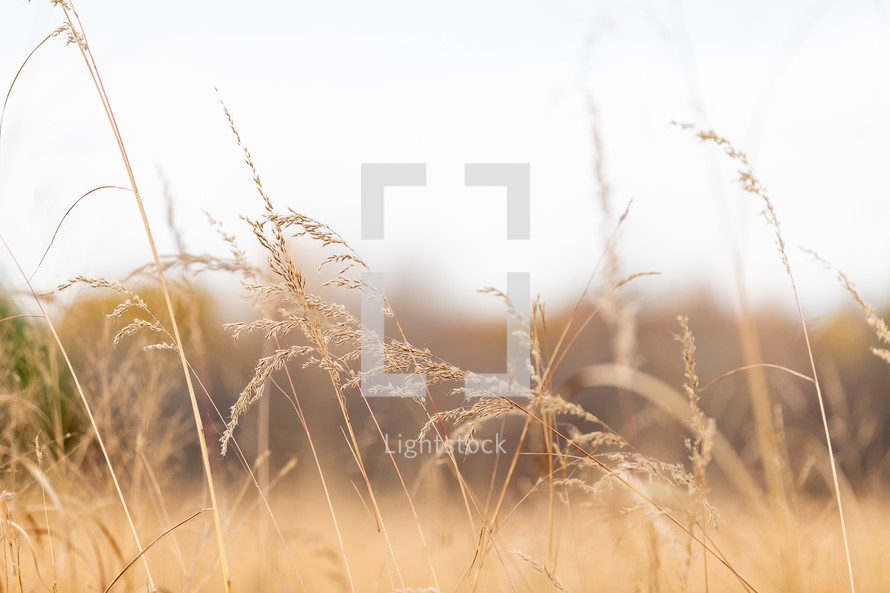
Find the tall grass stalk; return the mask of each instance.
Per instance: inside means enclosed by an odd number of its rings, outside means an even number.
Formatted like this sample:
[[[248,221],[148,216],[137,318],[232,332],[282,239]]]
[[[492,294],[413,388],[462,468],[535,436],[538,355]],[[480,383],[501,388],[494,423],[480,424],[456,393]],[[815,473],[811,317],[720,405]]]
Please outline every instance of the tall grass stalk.
[[[682,128],[693,130],[696,137],[703,142],[711,142],[723,148],[725,153],[740,164],[738,183],[743,190],[761,198],[765,206],[762,214],[774,232],[776,245],[790,282],[803,333],[812,374],[811,378],[814,384],[827,446],[836,501],[838,509],[844,545],[851,592],[855,593],[855,583],[837,468],[821,387],[817,373],[806,321],[801,304],[794,276],[791,269],[779,223],[773,204],[764,186],[755,175],[746,154],[738,150],[725,138],[718,135],[713,130],[700,130],[693,124],[672,122]]]
[[[393,568],[403,588],[401,571],[356,439],[340,380],[341,367],[327,344],[329,337],[320,323],[331,315],[330,303],[323,303],[306,291],[303,275],[295,266],[288,253],[283,228],[292,224],[303,229],[295,235],[307,234],[327,245],[334,244],[342,246],[350,252],[344,259],[334,257],[335,261],[345,261],[359,266],[367,272],[367,266],[337,234],[323,224],[292,212],[292,217],[277,214],[264,188],[256,166],[234,123],[234,119],[224,102],[219,100],[236,142],[243,152],[244,162],[251,171],[253,182],[266,210],[266,216],[258,221],[247,221],[252,225],[255,235],[269,254],[270,268],[284,280],[289,299],[302,311],[303,323],[297,324],[323,361],[319,366],[326,370],[347,428],[347,444],[363,476],[375,521],[384,544],[388,551],[386,558],[387,566]],[[428,543],[422,528],[417,510],[392,451],[388,455],[398,478],[417,528],[435,586],[439,590],[439,582]],[[323,472],[285,360],[281,365],[287,374],[292,398],[302,425],[307,434],[316,464],[330,504]],[[459,482],[470,521],[472,521],[467,494],[468,489],[461,475],[454,454],[448,453]],[[243,406],[240,399],[233,408],[232,421],[222,440],[223,454]],[[357,386],[382,443],[386,440],[384,434],[359,382]],[[363,288],[379,293],[378,289],[365,285],[355,285],[341,275],[333,283],[352,288]],[[237,261],[246,261],[233,239],[224,235],[224,239],[229,242]],[[283,353],[289,359],[288,350],[283,350],[275,333],[276,352],[264,359],[269,361]],[[414,351],[409,348],[406,356],[416,370],[421,368]],[[242,264],[246,279],[255,280],[257,274],[246,264]],[[409,343],[396,317],[392,315],[404,344]],[[340,544],[351,585],[352,579],[341,540]],[[268,222],[273,228],[272,237],[265,236],[265,226]],[[426,393],[438,415],[435,402],[427,386]],[[259,365],[251,385],[258,385],[256,378],[261,372]],[[391,306],[383,296],[385,311],[392,311]],[[270,323],[268,312],[263,306],[264,318]],[[236,334],[244,327],[234,323]],[[424,407],[428,420],[432,421],[433,417]],[[445,438],[444,426],[439,422],[442,432],[441,438]],[[252,391],[250,384],[241,397]],[[340,538],[335,516],[331,507],[336,529]],[[481,517],[478,505],[474,499],[473,504]],[[263,384],[270,376],[263,373]],[[257,392],[257,398],[265,389],[261,388]],[[350,334],[350,338],[356,338],[358,334]]]
[[[226,556],[218,503],[201,414],[192,381],[170,294],[146,212],[126,150],[93,55],[89,47],[82,24],[71,0],[56,0],[64,13],[69,32],[78,46],[100,98],[125,167],[141,217],[154,262],[157,269],[158,277],[167,308],[189,395],[198,439],[201,450],[202,461],[211,501],[221,569],[226,592],[231,593],[231,582],[228,563]]]

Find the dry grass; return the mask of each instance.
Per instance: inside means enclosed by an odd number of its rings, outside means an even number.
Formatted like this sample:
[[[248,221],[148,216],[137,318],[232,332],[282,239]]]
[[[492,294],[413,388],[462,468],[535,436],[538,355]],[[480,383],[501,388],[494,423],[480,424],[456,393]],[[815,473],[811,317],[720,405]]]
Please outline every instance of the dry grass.
[[[734,363],[711,382],[702,381],[692,330],[697,318],[679,317],[678,347],[670,355],[686,379],[671,386],[642,370],[637,306],[621,289],[642,275],[622,273],[616,237],[629,212],[614,219],[596,119],[592,135],[598,154],[594,169],[607,225],[602,257],[577,305],[556,330],[540,302],[533,301],[524,339],[529,343],[531,386],[524,398],[512,396],[511,384],[465,388],[473,373],[410,341],[387,297],[370,282],[370,267],[335,230],[294,210],[276,208],[227,108],[223,110],[258,192],[261,215],[243,217],[266,260],[256,267],[221,223],[211,219],[230,255],[191,255],[177,234],[177,254],[160,256],[94,59],[71,3],[56,0],[66,19],[63,31],[82,54],[111,124],[152,251],[152,261],[120,280],[77,276],[45,294],[29,293],[40,314],[24,314],[13,295],[0,301],[0,411],[0,515],[3,555],[0,591],[243,591],[588,591],[883,591],[890,579],[882,559],[890,550],[880,526],[890,519],[887,501],[853,491],[836,463],[812,345],[798,304],[810,374],[772,363]],[[736,376],[770,369],[815,388],[826,444],[808,433],[806,462],[794,473],[783,408],[751,422],[754,431],[768,431],[755,455],[744,458],[706,410],[705,391]],[[193,280],[202,272],[235,276],[256,305],[256,317],[224,325],[231,337],[265,343],[233,400],[220,395],[220,375],[239,366],[225,359],[203,322],[204,299]],[[506,452],[479,460],[447,446],[410,461],[387,448],[396,429],[413,439],[469,441],[505,435]],[[716,143],[740,165],[740,187],[761,199],[797,303],[798,294],[773,202],[743,154],[714,132],[695,130],[699,140]],[[363,379],[399,372],[426,385],[425,396],[375,401],[363,389]],[[624,428],[618,430],[574,398],[583,387],[616,387]],[[568,369],[574,350],[601,322],[609,334],[610,365]],[[381,336],[367,330],[346,302],[376,298],[394,332]],[[843,274],[838,275],[882,345],[890,345],[888,327]],[[326,254],[311,272],[294,261],[294,243],[315,245]],[[269,445],[272,426],[299,434],[293,450]],[[62,297],[75,286],[114,297],[97,303],[81,295],[66,305]],[[811,469],[822,470],[834,496],[808,490]],[[379,354],[379,368],[360,370],[362,351]],[[502,290],[488,289],[515,316],[521,316]],[[666,454],[672,442],[685,444],[685,457]],[[666,446],[653,448],[642,437],[646,430]],[[412,422],[396,422],[384,411],[404,413]],[[888,349],[875,347],[872,352],[890,364]],[[713,476],[712,460],[723,470],[722,480]]]

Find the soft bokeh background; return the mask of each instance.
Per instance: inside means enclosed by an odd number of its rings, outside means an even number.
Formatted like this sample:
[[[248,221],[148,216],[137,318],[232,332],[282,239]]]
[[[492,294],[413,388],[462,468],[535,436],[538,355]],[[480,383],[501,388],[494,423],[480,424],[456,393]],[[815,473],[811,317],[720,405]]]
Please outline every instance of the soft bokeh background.
[[[699,146],[689,135],[667,125],[672,120],[691,121],[728,137],[748,154],[775,201],[809,312],[823,312],[848,300],[830,276],[797,250],[798,245],[817,250],[856,280],[867,299],[883,304],[889,288],[890,236],[885,230],[890,211],[886,178],[890,60],[890,22],[885,2],[752,2],[731,4],[700,1],[572,2],[332,3],[80,0],[77,4],[164,251],[175,249],[165,227],[164,183],[176,202],[176,218],[191,251],[223,251],[201,212],[207,209],[252,246],[238,215],[258,212],[259,204],[219,105],[214,86],[230,108],[269,191],[280,207],[294,207],[337,228],[392,285],[475,316],[500,309],[475,289],[503,285],[506,270],[530,270],[534,289],[555,307],[573,302],[593,269],[612,223],[604,222],[593,174],[591,99],[598,113],[605,177],[612,190],[612,211],[634,204],[619,241],[625,272],[660,271],[662,276],[639,281],[635,290],[658,299],[703,289],[728,304],[734,299],[733,248],[740,252],[746,286],[753,302],[792,307],[786,279],[756,201],[734,189],[732,166],[713,146]],[[27,269],[34,270],[63,214],[80,195],[101,184],[126,184],[125,173],[78,50],[56,37],[38,51],[20,76],[7,106],[0,143],[0,230]],[[115,275],[149,258],[135,206],[128,193],[110,190],[87,197],[70,215],[35,280],[48,287],[75,273]],[[463,164],[469,162],[529,162],[532,170],[532,240],[508,243],[505,234],[505,201],[496,190],[463,188]],[[360,241],[359,173],[362,162],[426,162],[428,187],[388,190],[385,242]],[[60,23],[61,13],[45,2],[14,1],[0,5],[0,80],[6,88],[30,50]],[[11,280],[11,265],[5,255],[0,265]]]
[[[262,205],[218,101],[224,99],[279,211],[292,208],[330,224],[380,273],[409,341],[470,372],[504,371],[504,304],[476,289],[504,285],[507,271],[528,271],[549,312],[534,343],[562,358],[549,387],[618,431],[637,454],[690,467],[690,406],[683,391],[685,366],[677,314],[688,314],[702,386],[742,365],[764,362],[820,377],[860,591],[887,590],[886,492],[890,467],[890,379],[886,364],[868,351],[879,342],[848,293],[799,247],[813,248],[852,278],[885,319],[890,291],[890,201],[887,190],[890,23],[888,0],[736,3],[679,0],[341,3],[77,0],[76,5],[119,123],[162,252],[230,254],[201,211],[211,212],[263,268],[262,255],[241,216],[261,213]],[[664,530],[664,513],[617,513],[638,502],[624,490],[575,498],[564,515],[555,497],[556,456],[544,454],[552,433],[534,423],[525,440],[522,414],[492,416],[479,426],[479,437],[505,436],[509,456],[388,458],[382,437],[412,439],[431,416],[418,403],[452,411],[475,402],[452,393],[457,381],[436,383],[425,401],[380,397],[365,407],[353,388],[340,401],[327,374],[292,360],[234,432],[244,456],[216,454],[229,411],[264,355],[302,340],[292,332],[276,344],[253,335],[234,341],[221,323],[257,319],[235,274],[199,275],[172,270],[167,273],[205,424],[237,589],[294,590],[292,567],[305,568],[310,590],[346,590],[345,560],[356,561],[359,590],[382,590],[385,556],[362,482],[380,491],[389,527],[405,536],[394,556],[415,574],[397,590],[431,590],[401,486],[418,502],[441,571],[455,577],[483,564],[479,523],[468,511],[469,541],[457,537],[464,485],[488,514],[500,488],[508,501],[494,534],[525,550],[559,570],[575,591],[606,578],[619,590],[701,590],[735,581],[714,568],[687,582],[695,547],[678,530]],[[3,524],[17,525],[34,551],[33,570],[101,590],[134,553],[96,439],[102,435],[141,534],[156,534],[206,504],[196,434],[176,356],[143,348],[160,338],[144,330],[117,343],[113,337],[144,311],[109,316],[125,297],[106,290],[72,289],[49,308],[60,344],[51,339],[46,320],[17,315],[33,305],[9,256],[0,259],[0,458]],[[815,391],[805,377],[757,367],[700,390],[702,412],[715,420],[722,447],[706,471],[721,517],[720,548],[763,590],[834,592],[847,589],[832,473]],[[0,233],[29,274],[37,268],[59,223],[78,198],[99,185],[129,185],[101,105],[77,47],[55,37],[35,52],[8,99],[0,135]],[[38,289],[49,289],[75,274],[119,278],[151,258],[135,202],[128,191],[103,189],[73,207],[34,278]],[[714,145],[702,145],[672,119],[714,129],[746,152],[777,207],[810,330],[806,340],[761,201],[736,189],[734,165]],[[47,0],[0,2],[0,90],[9,86],[29,52],[61,23],[62,13]],[[191,590],[218,576],[208,514],[177,530],[185,553],[163,541],[149,553],[168,589]],[[506,241],[504,190],[463,187],[464,163],[517,162],[531,164],[531,241]],[[362,163],[426,162],[428,187],[387,190],[385,241],[361,240],[360,173]],[[618,215],[633,201],[614,248],[620,272],[596,269]],[[292,255],[316,290],[316,248],[295,240]],[[247,466],[268,493],[285,545],[276,543]],[[0,573],[32,576],[9,537]],[[547,421],[571,437],[596,425],[561,413]],[[151,281],[128,280],[154,311],[163,311],[161,294]],[[368,474],[362,475],[345,437],[343,400]],[[613,296],[602,290],[622,275],[649,271]],[[692,519],[692,509],[675,491],[655,493]],[[53,540],[81,549],[70,563],[53,554]],[[85,392],[81,402],[61,357],[61,343]],[[322,295],[355,307],[357,293],[331,290]],[[608,444],[592,450],[626,473]],[[571,325],[571,311],[595,269],[594,281]],[[592,319],[566,346],[559,333]],[[515,571],[490,554],[488,563],[511,579]],[[629,473],[654,487],[652,470]],[[140,588],[138,568],[128,573],[130,591]],[[574,476],[590,473],[560,454]],[[91,429],[83,402],[97,412]]]
[[[758,199],[735,188],[733,161],[668,123],[676,119],[715,129],[745,151],[773,196],[822,365],[835,365],[848,396],[866,404],[840,417],[856,451],[871,445],[878,465],[885,461],[878,425],[863,433],[852,427],[876,408],[886,385],[884,367],[866,351],[872,338],[848,294],[798,246],[817,250],[858,283],[864,297],[882,307],[890,289],[887,183],[890,23],[882,2],[757,2],[735,5],[700,2],[566,2],[312,5],[281,2],[178,2],[128,3],[84,0],[76,4],[111,99],[163,253],[177,249],[167,221],[167,199],[175,205],[174,220],[190,252],[228,253],[201,211],[207,210],[259,258],[256,242],[238,215],[259,213],[262,205],[217,99],[224,99],[278,209],[293,208],[332,225],[380,272],[411,339],[463,367],[480,372],[501,371],[504,347],[503,305],[476,290],[486,286],[504,287],[506,272],[528,270],[558,329],[595,269],[618,214],[634,201],[615,246],[624,273],[658,271],[622,289],[621,298],[641,298],[635,363],[676,386],[683,380],[678,347],[670,340],[678,313],[689,313],[699,342],[703,377],[711,378],[743,364],[734,320],[738,277],[756,314],[765,360],[800,370],[808,367],[791,291]],[[35,269],[65,211],[84,193],[100,185],[128,184],[97,96],[76,47],[57,37],[39,49],[20,76],[8,103],[0,143],[0,230],[28,271]],[[150,258],[134,202],[126,191],[106,190],[87,196],[68,216],[35,279],[45,289],[75,274],[117,277]],[[532,240],[507,241],[504,190],[463,187],[463,168],[467,162],[530,162]],[[426,162],[428,187],[387,189],[384,241],[361,240],[360,167],[365,162]],[[0,80],[11,81],[28,52],[60,23],[61,13],[45,2],[7,2],[0,9]],[[226,370],[213,379],[225,405],[243,387],[259,349],[231,345],[223,336],[209,341],[209,364]],[[752,440],[743,383],[736,381],[706,404],[740,446]],[[237,283],[208,277],[201,289],[209,335],[217,336],[219,321],[245,318],[215,311],[237,302]],[[593,326],[571,352],[560,379],[586,364],[611,360],[610,327]],[[814,402],[778,376],[774,385],[791,423],[817,429]],[[637,431],[633,406],[610,412],[594,405],[623,431]],[[296,243],[294,256],[311,270],[318,258]],[[89,320],[77,324],[75,333],[92,336]],[[7,282],[17,283],[8,258],[3,258]],[[608,215],[602,206],[602,181],[608,185]],[[599,268],[595,288],[608,282]],[[840,305],[855,312],[837,317]]]

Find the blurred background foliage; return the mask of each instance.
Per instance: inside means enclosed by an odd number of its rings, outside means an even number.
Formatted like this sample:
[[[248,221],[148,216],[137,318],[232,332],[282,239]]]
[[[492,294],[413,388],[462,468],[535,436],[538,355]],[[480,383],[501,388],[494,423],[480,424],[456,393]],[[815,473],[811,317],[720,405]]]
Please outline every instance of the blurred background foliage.
[[[197,469],[198,451],[188,425],[189,404],[174,351],[144,351],[144,347],[159,340],[155,334],[125,337],[115,346],[114,337],[135,316],[108,317],[122,299],[87,287],[49,307],[109,447],[125,472],[137,473],[146,467],[172,477],[161,469]],[[880,491],[890,475],[890,406],[888,369],[869,352],[874,336],[853,306],[813,320],[810,333],[827,401],[831,429],[842,472],[857,490]],[[102,472],[92,433],[68,371],[41,318],[20,317],[0,323],[2,357],[0,413],[7,470],[17,456],[32,454],[36,435],[52,450],[54,458]],[[176,306],[197,385],[212,451],[232,403],[250,378],[256,360],[267,352],[260,337],[247,335],[235,341],[221,324],[253,316],[247,302],[232,306],[234,293],[181,282],[176,284]],[[575,377],[588,366],[613,362],[610,326],[598,316],[571,348],[554,382],[554,390],[603,419],[641,451],[669,462],[686,463],[688,426],[644,399],[614,387],[577,385]],[[688,314],[696,342],[698,371],[704,384],[743,364],[734,312],[700,294],[686,300],[661,304],[643,294],[637,320],[637,368],[679,390],[684,382],[681,349],[674,339],[677,314]],[[475,372],[501,372],[505,353],[505,319],[463,320],[436,314],[436,303],[420,302],[404,291],[390,297],[409,340],[432,351],[449,362]],[[824,447],[815,394],[807,382],[770,369],[766,374],[783,448],[780,452],[788,480],[817,494],[829,491],[816,461],[823,457]],[[763,467],[744,372],[723,379],[702,394],[701,405],[759,481]],[[291,374],[321,454],[346,468],[353,466],[339,426],[343,422],[326,374],[292,364]],[[753,315],[765,361],[805,373],[808,366],[800,323],[780,310],[761,309]],[[309,451],[292,399],[271,385],[264,397],[269,400],[269,467],[280,468]],[[413,439],[427,418],[411,399],[375,398],[369,401],[385,433]],[[350,414],[371,452],[368,469],[385,473],[392,468],[365,407],[356,391],[347,394]],[[258,409],[253,409],[235,433],[248,460],[261,455]],[[462,402],[448,392],[457,385],[437,385],[430,390],[439,410],[454,408]],[[546,340],[552,345],[571,313],[567,309],[548,314]],[[514,440],[520,424],[508,419],[483,426],[481,435],[505,434]],[[431,460],[422,456],[399,462],[410,477],[426,471]],[[465,459],[469,475],[490,476],[492,459]],[[162,311],[159,292],[148,286],[137,290],[152,311]],[[0,303],[2,318],[16,316],[22,311],[8,293]],[[530,481],[537,473],[534,455],[528,455],[520,468]],[[314,480],[311,464],[299,464],[298,474]],[[582,314],[593,310],[595,303],[582,304]],[[717,477],[713,486],[718,489],[727,481]],[[560,427],[576,421],[559,418]],[[534,454],[534,441],[525,445]],[[220,462],[237,472],[236,465]],[[356,478],[345,470],[343,478]]]

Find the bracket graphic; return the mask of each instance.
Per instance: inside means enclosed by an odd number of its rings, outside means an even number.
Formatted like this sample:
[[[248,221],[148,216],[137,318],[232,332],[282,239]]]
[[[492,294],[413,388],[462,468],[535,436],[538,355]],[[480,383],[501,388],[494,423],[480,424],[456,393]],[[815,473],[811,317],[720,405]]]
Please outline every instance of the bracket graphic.
[[[529,395],[531,366],[529,337],[530,309],[530,274],[526,272],[509,272],[507,276],[508,317],[507,322],[507,369],[505,373],[489,374],[471,374],[465,385],[466,393],[471,396],[486,392],[494,392],[511,397],[525,397]],[[362,391],[366,396],[423,397],[425,390],[425,376],[384,372],[384,355],[383,351],[385,319],[383,297],[384,277],[382,273],[363,274],[363,282],[377,290],[372,294],[363,292],[361,310],[363,333],[361,349]],[[507,240],[530,240],[530,164],[467,163],[465,167],[465,187],[505,187],[507,191]],[[385,187],[417,187],[426,185],[426,163],[379,164],[365,164],[361,167],[361,235],[363,240],[384,240]]]

